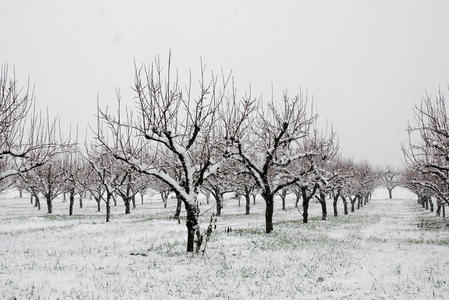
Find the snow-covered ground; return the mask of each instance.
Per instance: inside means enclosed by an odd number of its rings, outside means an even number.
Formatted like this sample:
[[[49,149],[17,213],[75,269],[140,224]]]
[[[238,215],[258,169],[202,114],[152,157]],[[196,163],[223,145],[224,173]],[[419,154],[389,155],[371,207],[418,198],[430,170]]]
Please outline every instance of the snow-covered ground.
[[[310,224],[302,224],[299,211],[294,208],[293,199],[289,199],[287,211],[281,211],[279,200],[276,204],[274,233],[264,234],[263,202],[260,198],[249,216],[243,215],[245,206],[238,207],[236,201],[228,199],[223,210],[224,216],[218,219],[218,230],[214,232],[204,256],[185,254],[186,229],[184,223],[179,224],[169,217],[174,213],[175,200],[171,199],[168,208],[164,209],[159,199],[148,199],[128,216],[123,215],[123,205],[114,207],[112,223],[104,224],[104,213],[95,213],[95,201],[85,200],[85,209],[75,208],[75,216],[67,216],[68,204],[59,199],[54,200],[55,211],[52,216],[45,213],[46,205],[42,202],[42,211],[37,211],[25,198],[19,199],[16,190],[0,195],[0,298],[35,299],[197,299],[313,299],[336,298],[359,299],[419,299],[434,298],[449,299],[449,228],[417,227],[418,223],[428,223],[437,218],[419,207],[413,195],[399,188],[392,193],[395,199],[385,200],[386,192],[378,189],[368,206],[347,216],[333,217],[330,203],[328,221],[321,221],[319,204],[312,204]],[[206,228],[209,212],[204,215],[202,228]],[[230,234],[223,230],[228,226],[233,228]],[[343,210],[339,202],[340,215]]]

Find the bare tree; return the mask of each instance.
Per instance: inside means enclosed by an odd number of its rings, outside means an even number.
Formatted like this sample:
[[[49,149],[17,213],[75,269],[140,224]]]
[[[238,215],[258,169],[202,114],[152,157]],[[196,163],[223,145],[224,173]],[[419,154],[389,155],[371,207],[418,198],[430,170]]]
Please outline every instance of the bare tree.
[[[178,74],[172,75],[171,59],[169,56],[167,71],[163,72],[159,59],[148,67],[135,67],[134,89],[137,100],[137,116],[131,119],[131,112],[122,113],[120,106],[120,95],[118,113],[114,116],[110,114],[106,110],[98,112],[111,131],[110,135],[114,137],[113,144],[108,143],[106,134],[99,133],[97,137],[99,141],[109,149],[115,158],[125,162],[141,174],[155,177],[169,185],[179,199],[184,203],[187,214],[187,219],[186,223],[188,235],[187,244],[187,252],[193,252],[195,236],[200,236],[198,220],[199,216],[198,194],[205,179],[218,170],[225,158],[226,149],[220,141],[219,131],[217,126],[220,121],[219,111],[225,92],[230,77],[222,76],[222,82],[213,74],[207,79],[204,65],[201,65],[198,89],[193,88],[192,79],[188,78],[185,90],[180,87]],[[178,177],[172,175],[176,169],[181,171]]]
[[[387,170],[382,172],[381,180],[382,180],[383,185],[387,188],[389,195],[389,199],[392,199],[392,190],[400,184],[400,173],[396,171],[391,167],[388,167]]]
[[[316,121],[316,116],[309,108],[309,103],[305,94],[300,93],[293,97],[289,97],[285,94],[280,105],[276,105],[272,99],[268,106],[254,106],[255,102],[251,100],[250,96],[245,99],[241,109],[228,115],[236,117],[230,117],[227,123],[233,130],[230,138],[236,147],[235,156],[245,167],[254,179],[265,202],[265,227],[267,234],[273,230],[273,218],[274,196],[283,189],[299,181],[304,174],[290,171],[289,166],[298,159],[314,155],[314,152],[302,152],[299,146],[304,139],[309,135],[311,126]]]
[[[56,146],[51,139],[54,133],[56,120],[50,121],[49,117],[44,118],[40,114],[36,114],[34,110],[30,113],[34,99],[34,94],[30,87],[29,81],[25,88],[19,86],[14,73],[10,76],[8,65],[3,65],[0,70],[0,160],[2,167],[0,174],[0,181],[12,176],[32,170],[42,165],[57,152]]]

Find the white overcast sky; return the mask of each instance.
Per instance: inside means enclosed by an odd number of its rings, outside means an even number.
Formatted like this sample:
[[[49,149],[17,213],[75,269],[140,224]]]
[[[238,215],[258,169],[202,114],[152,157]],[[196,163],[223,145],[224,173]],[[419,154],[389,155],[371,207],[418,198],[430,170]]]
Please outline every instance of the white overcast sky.
[[[133,57],[139,63],[149,63],[158,53],[163,57],[172,49],[175,64],[181,69],[198,67],[200,56],[211,69],[232,71],[239,86],[252,85],[253,94],[268,94],[272,83],[276,90],[288,90],[292,95],[301,87],[313,95],[320,118],[331,121],[338,132],[343,154],[356,160],[368,160],[377,165],[401,165],[400,143],[406,139],[405,127],[412,116],[412,105],[419,102],[426,90],[433,94],[440,87],[445,88],[449,82],[449,1],[393,1],[335,1],[98,1],[73,1],[3,0],[0,6],[0,62],[14,65],[18,79],[24,82],[29,74],[36,87],[37,101],[42,108],[49,107],[50,113],[58,114],[65,123],[78,123],[81,127],[92,121],[95,113],[97,92],[103,105],[115,103],[114,88],[120,88],[125,98],[131,99],[130,87],[133,79]]]

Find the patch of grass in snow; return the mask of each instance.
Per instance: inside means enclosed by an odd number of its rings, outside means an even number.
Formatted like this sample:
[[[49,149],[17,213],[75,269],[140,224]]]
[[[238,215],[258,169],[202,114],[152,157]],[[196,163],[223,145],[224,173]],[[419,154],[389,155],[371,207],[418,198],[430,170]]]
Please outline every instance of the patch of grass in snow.
[[[449,246],[449,239],[433,239],[415,238],[410,238],[406,239],[403,239],[400,241],[405,243],[412,244],[421,244],[434,245],[445,246]]]

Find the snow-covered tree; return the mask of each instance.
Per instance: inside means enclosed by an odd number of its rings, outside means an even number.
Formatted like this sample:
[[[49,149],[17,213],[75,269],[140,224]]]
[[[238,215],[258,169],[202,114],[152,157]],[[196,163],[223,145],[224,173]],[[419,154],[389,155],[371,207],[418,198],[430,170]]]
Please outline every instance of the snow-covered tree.
[[[236,149],[235,156],[245,167],[254,179],[266,204],[265,214],[266,232],[270,233],[273,229],[273,218],[274,196],[283,189],[299,181],[304,174],[292,171],[289,166],[299,159],[315,155],[313,151],[303,152],[300,146],[310,133],[311,126],[316,121],[316,116],[309,108],[309,102],[305,94],[301,93],[293,97],[284,94],[281,103],[277,104],[273,101],[266,106],[262,104],[256,106],[249,96],[244,102],[238,113],[230,114],[236,116],[227,122],[233,130],[229,138],[234,144]]]
[[[383,185],[387,188],[389,195],[389,199],[392,199],[392,190],[400,184],[400,172],[396,171],[393,167],[388,167],[387,169],[381,172],[381,176],[380,178],[382,182]]]
[[[131,118],[129,110],[122,117],[121,108],[114,116],[105,110],[99,112],[103,120],[111,130],[111,134],[114,138],[111,145],[108,141],[107,134],[100,133],[97,138],[108,148],[115,158],[125,162],[141,174],[155,177],[169,185],[178,198],[184,203],[187,214],[187,219],[186,223],[188,235],[187,244],[187,252],[193,252],[195,236],[199,236],[199,226],[198,221],[199,215],[198,194],[205,179],[217,171],[225,159],[226,148],[221,141],[218,128],[220,121],[219,112],[229,78],[223,76],[222,82],[213,74],[207,79],[205,67],[201,65],[198,88],[193,87],[191,78],[188,78],[185,85],[180,83],[178,74],[173,74],[171,63],[170,57],[165,73],[158,58],[150,67],[135,67],[134,89],[137,103],[136,108],[136,115]],[[179,177],[173,175],[173,168],[181,171]],[[168,161],[166,154],[171,155]],[[172,159],[174,163],[167,165]]]

